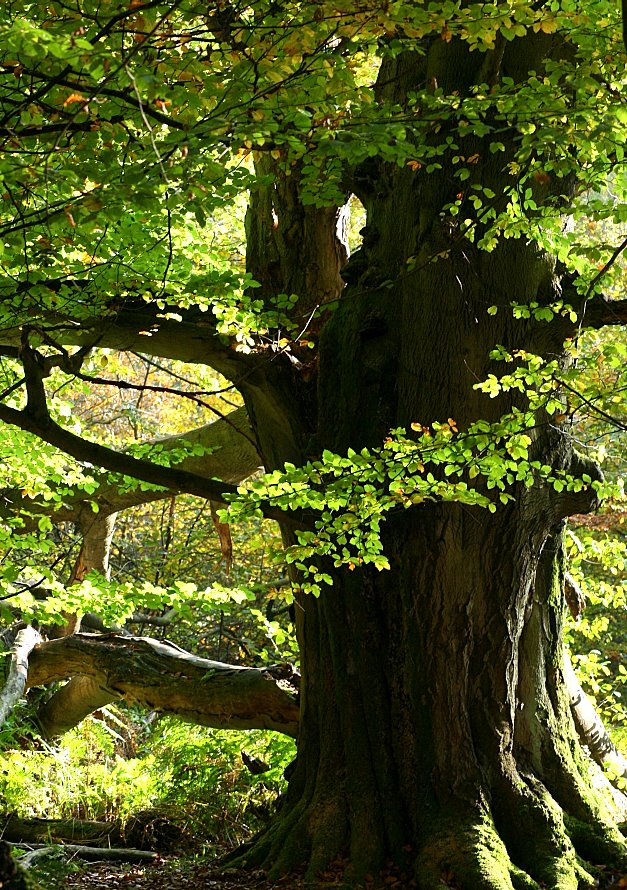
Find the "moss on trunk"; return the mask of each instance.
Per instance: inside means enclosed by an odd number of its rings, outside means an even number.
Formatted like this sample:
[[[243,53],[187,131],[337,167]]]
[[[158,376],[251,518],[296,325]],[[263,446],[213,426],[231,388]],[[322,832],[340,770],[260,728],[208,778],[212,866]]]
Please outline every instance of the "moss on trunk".
[[[367,886],[390,865],[420,888],[460,887],[481,890],[542,886],[570,890],[591,883],[593,865],[625,862],[625,846],[612,822],[611,803],[592,788],[574,730],[562,673],[562,527],[565,516],[595,508],[597,499],[588,486],[578,493],[520,484],[511,488],[515,498],[492,513],[458,505],[426,504],[388,520],[384,540],[390,572],[332,570],[335,584],[317,599],[303,597],[297,610],[302,656],[301,715],[297,765],[278,819],[244,857],[277,876],[303,864],[313,887],[327,867],[340,862],[347,886]],[[496,343],[568,361],[562,345],[571,322],[561,318],[552,323],[513,320],[510,302],[549,304],[560,296],[555,260],[529,241],[512,238],[489,253],[478,250],[442,211],[460,189],[443,156],[443,170],[429,173],[377,163],[354,172],[353,186],[368,211],[365,241],[338,308],[320,330],[316,409],[305,412],[299,438],[315,453],[378,445],[391,428],[454,419],[460,430],[480,418],[493,422],[525,401],[520,394],[489,399],[474,386],[496,370],[488,355]],[[404,92],[431,71],[443,89],[465,91],[483,74],[481,56],[435,40],[424,57],[402,55],[385,63],[378,97],[403,104]],[[571,451],[571,439],[545,415],[537,415],[529,458],[567,472],[597,474]],[[479,158],[472,176],[499,196],[512,187],[510,172],[481,139],[468,139],[464,151]],[[266,447],[276,440],[258,410],[256,430],[271,469],[292,458],[295,450]],[[299,253],[281,243],[281,268],[300,263]],[[284,411],[293,430],[295,396]],[[531,41],[535,64],[542,49]],[[250,253],[261,263],[259,242]],[[274,206],[280,229],[282,207]]]

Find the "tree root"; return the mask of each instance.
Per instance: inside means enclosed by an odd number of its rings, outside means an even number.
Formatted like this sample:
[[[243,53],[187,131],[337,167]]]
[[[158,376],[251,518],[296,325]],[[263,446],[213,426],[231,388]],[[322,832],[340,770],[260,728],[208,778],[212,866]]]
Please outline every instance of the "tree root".
[[[340,808],[341,794],[327,801],[327,807],[301,801],[247,848],[239,851],[229,862],[230,866],[263,868],[272,880],[303,868],[306,886],[319,888],[328,869],[333,871],[333,885],[349,888],[373,887],[386,868],[381,858],[393,860],[398,872],[414,878],[411,884],[421,890],[441,890],[445,887],[481,890],[580,890],[594,885],[598,870],[587,862],[616,866],[627,863],[627,853],[618,831],[567,816],[544,786],[536,778],[504,776],[499,792],[502,805],[496,818],[486,803],[463,812],[453,807],[424,823],[419,833],[418,852],[405,848],[394,853],[387,850],[381,831],[360,839],[359,859],[350,838],[354,832]],[[340,869],[343,874],[341,885],[337,883]]]
[[[514,887],[537,888],[537,884],[527,877],[524,883],[520,880],[525,873],[512,866],[507,850],[489,815],[481,813],[469,817],[460,824],[460,816],[452,813],[449,818],[444,818],[428,838],[417,857],[414,870],[417,887],[421,890],[440,890],[444,886],[471,888],[475,890],[510,890]]]

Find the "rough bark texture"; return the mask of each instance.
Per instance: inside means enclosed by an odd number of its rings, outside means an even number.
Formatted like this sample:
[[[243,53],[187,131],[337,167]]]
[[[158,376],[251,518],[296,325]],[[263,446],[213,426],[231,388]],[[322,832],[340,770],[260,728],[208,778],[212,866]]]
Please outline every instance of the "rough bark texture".
[[[346,864],[346,884],[364,884],[390,861],[420,888],[462,887],[466,890],[540,886],[570,890],[592,883],[588,864],[625,862],[624,843],[611,823],[610,805],[591,787],[570,714],[562,660],[563,572],[561,527],[566,516],[595,508],[593,492],[559,493],[542,486],[515,490],[516,499],[493,513],[456,505],[430,504],[390,519],[384,535],[390,573],[334,571],[334,586],[317,599],[303,598],[296,610],[303,676],[297,764],[278,819],[245,856],[278,874],[304,864],[314,887],[321,871],[338,858]],[[241,388],[262,460],[269,470],[322,452],[379,444],[391,428],[454,418],[460,430],[478,418],[494,420],[513,406],[507,396],[490,400],[472,387],[493,370],[487,353],[497,343],[565,360],[562,343],[573,330],[570,320],[513,322],[510,302],[551,303],[562,295],[554,259],[524,239],[505,241],[490,254],[478,251],[441,209],[458,195],[461,183],[447,172],[391,167],[375,162],[354,172],[351,186],[368,211],[364,245],[345,271],[348,285],[334,314],[310,315],[316,306],[339,296],[345,254],[337,232],[339,210],[304,207],[299,200],[298,170],[258,186],[248,219],[249,266],[269,307],[278,294],[297,292],[303,327],[319,346],[316,364],[295,348],[291,357],[272,347],[248,357],[222,347],[201,313],[180,323],[159,321],[149,344],[136,333],[155,321],[147,309],[126,308],[114,322],[72,335],[79,343],[89,342],[212,364]],[[136,663],[116,661],[114,638],[88,644],[104,647],[86,660],[81,637],[52,641],[32,662],[32,683],[90,671],[104,695],[141,697],[134,680],[138,665],[156,683],[144,703],[174,710],[198,722],[199,699],[224,676],[185,658],[177,687],[161,698],[160,654],[138,642]],[[424,55],[402,54],[384,64],[377,96],[402,105],[408,90],[432,82],[461,97],[488,77],[526,77],[558,43],[549,35],[531,34],[490,54],[470,53],[458,41],[429,40]],[[250,704],[218,694],[213,725],[257,725],[260,711],[273,716],[263,726],[295,732],[297,716],[259,672],[231,672],[223,682],[240,691],[247,676],[265,705],[250,714]],[[471,178],[501,197],[516,183],[505,168],[514,151],[516,133],[499,133],[507,152],[491,154],[488,139],[466,138],[464,154],[478,157]],[[551,418],[538,416],[531,455],[556,469],[595,475],[572,451],[571,438]],[[32,413],[6,410],[0,415],[94,463],[110,460],[102,449],[86,450]],[[220,488],[179,471],[168,475],[169,484],[211,498]],[[615,322],[626,306],[601,303],[587,315],[593,324]],[[267,174],[273,162],[263,157],[259,172]],[[445,124],[428,138],[443,140]],[[160,481],[144,468],[142,479]],[[133,472],[122,460],[114,469]]]
[[[453,505],[426,505],[389,521],[384,539],[392,571],[334,572],[334,588],[299,603],[297,619],[302,649],[303,689],[298,761],[279,819],[246,856],[278,875],[305,861],[313,886],[319,873],[338,857],[346,863],[346,882],[360,886],[390,861],[419,887],[505,888],[542,886],[572,890],[592,880],[582,858],[593,864],[625,861],[625,847],[605,803],[591,787],[570,714],[562,661],[563,574],[562,531],[564,517],[596,507],[593,491],[559,494],[549,487],[520,488],[514,502],[490,512]],[[308,413],[283,452],[253,391],[247,398],[268,467],[327,448],[340,452],[380,443],[390,428],[454,418],[460,430],[478,418],[495,420],[513,405],[506,397],[490,400],[472,387],[492,370],[487,354],[495,344],[560,357],[567,323],[515,322],[507,308],[511,301],[547,303],[560,297],[554,259],[524,240],[506,241],[490,254],[477,251],[439,211],[460,188],[445,172],[431,174],[377,164],[353,184],[369,215],[363,248],[347,268],[348,287],[336,312],[321,331],[316,418]],[[434,42],[425,57],[401,56],[384,66],[381,94],[402,103],[406,89],[431,77],[446,91],[465,90],[484,73],[481,59],[455,43]],[[535,429],[532,456],[555,468],[598,475],[571,451],[570,438],[545,415]],[[469,139],[464,152],[480,156],[476,175],[499,196],[511,185],[486,143]],[[272,240],[283,226],[276,190],[274,224],[252,246],[250,256],[273,262]],[[308,399],[308,381],[303,378],[286,404],[284,430],[293,429],[292,408]],[[526,41],[524,65],[539,65],[546,43],[542,36]],[[526,70],[516,48],[503,54],[503,73]],[[281,274],[275,263],[273,282],[282,291]],[[253,268],[257,280],[268,281],[263,268]],[[503,308],[495,317],[486,312],[493,304]],[[290,266],[303,261],[294,250]],[[339,262],[328,250],[327,263]]]
[[[58,680],[73,678],[37,715],[45,734],[60,734],[76,724],[95,709],[109,702],[123,698],[195,723],[212,727],[245,729],[260,728],[271,729],[294,736],[297,729],[299,712],[295,697],[280,686],[269,671],[231,666],[196,657],[174,646],[146,638],[76,634],[42,644],[35,649],[30,659],[27,683],[31,686],[46,685]]]

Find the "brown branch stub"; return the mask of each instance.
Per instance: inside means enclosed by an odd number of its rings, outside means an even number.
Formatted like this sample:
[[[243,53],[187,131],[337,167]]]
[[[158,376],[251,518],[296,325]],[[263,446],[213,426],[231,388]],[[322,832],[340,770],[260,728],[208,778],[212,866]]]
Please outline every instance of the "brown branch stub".
[[[233,562],[233,549],[232,538],[229,524],[221,521],[219,517],[216,504],[211,500],[210,505],[211,516],[214,527],[218,535],[221,554],[224,561],[226,575],[230,574]]]

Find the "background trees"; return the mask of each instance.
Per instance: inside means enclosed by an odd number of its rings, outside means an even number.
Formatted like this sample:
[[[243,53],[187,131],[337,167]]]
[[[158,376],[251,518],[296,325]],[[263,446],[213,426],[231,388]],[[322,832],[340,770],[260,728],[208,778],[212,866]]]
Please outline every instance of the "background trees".
[[[21,578],[30,561],[52,587],[63,639],[44,644],[39,653],[76,646],[77,613],[85,608],[117,621],[154,601],[154,590],[136,585],[125,602],[107,578],[113,514],[122,508],[182,491],[229,507],[229,518],[279,518],[296,593],[295,616],[303,662],[298,761],[279,819],[248,858],[281,872],[304,862],[312,878],[340,856],[349,882],[362,883],[388,862],[426,887],[448,879],[469,887],[573,886],[592,879],[582,862],[619,861],[622,843],[578,753],[563,680],[564,519],[591,511],[621,488],[603,477],[579,424],[592,411],[603,437],[623,424],[613,401],[623,389],[621,340],[607,339],[599,360],[593,332],[624,321],[619,241],[605,244],[594,226],[624,220],[622,58],[615,9],[603,1],[582,10],[570,3],[486,5],[269,4],[204,6],[183,0],[174,4],[4,4],[2,106],[5,266],[0,317],[6,377],[0,419],[23,432],[6,432],[5,546],[25,551],[4,568],[9,597],[23,612],[34,607]],[[174,360],[213,369],[181,387],[190,403],[219,413],[219,420],[182,438],[119,447],[119,417],[104,437],[85,431],[63,395],[70,379],[101,388],[120,370],[101,350],[129,353],[157,365]],[[41,557],[53,549],[52,521],[73,521],[83,538],[67,591]],[[58,694],[58,708],[88,698],[90,708],[113,691],[78,675]],[[366,212],[361,244],[348,260],[345,208],[352,193]],[[144,386],[142,399],[162,392],[145,374],[124,386]],[[241,493],[236,485],[262,465],[269,473]],[[232,238],[237,219],[245,225],[246,257]],[[160,549],[164,556],[175,514],[168,514]],[[133,436],[141,433],[138,415],[125,411]],[[29,508],[16,521],[13,506],[25,497]],[[228,559],[228,535],[220,528],[221,552]]]

